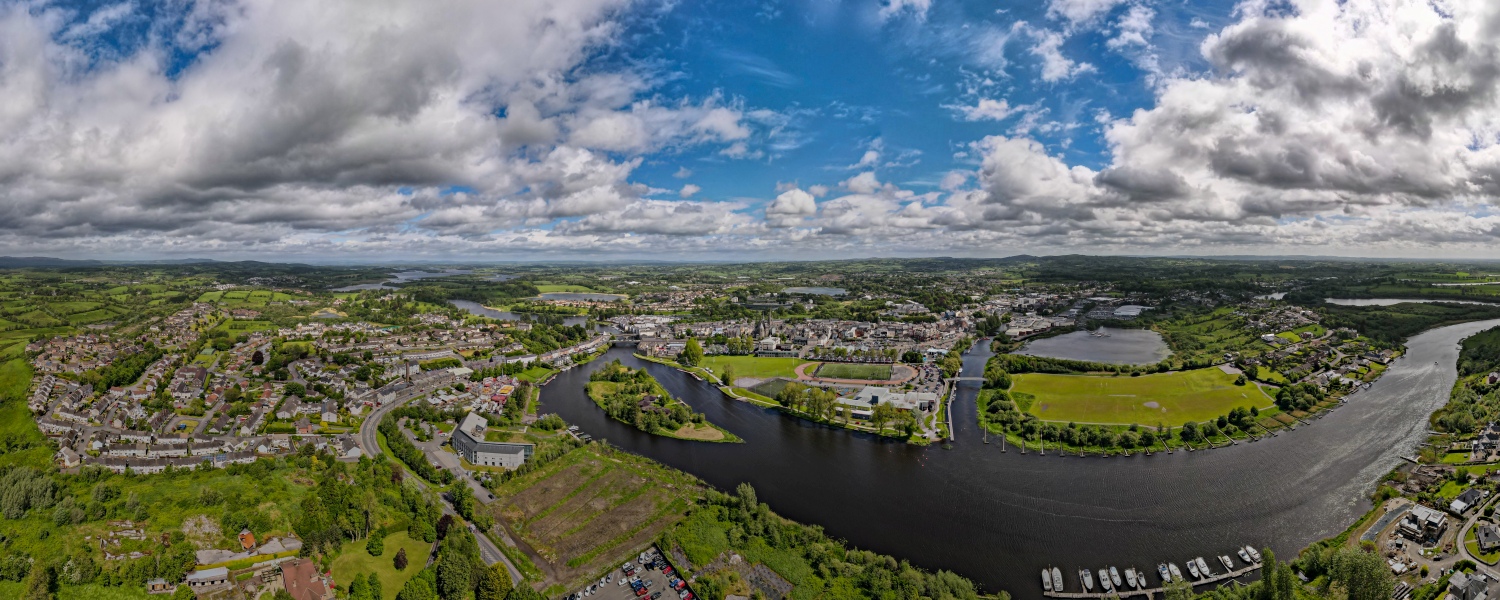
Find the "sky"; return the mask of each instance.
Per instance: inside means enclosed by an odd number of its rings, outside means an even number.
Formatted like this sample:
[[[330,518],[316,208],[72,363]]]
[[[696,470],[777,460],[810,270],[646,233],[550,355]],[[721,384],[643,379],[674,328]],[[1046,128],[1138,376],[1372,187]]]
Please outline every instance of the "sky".
[[[1489,0],[734,0],[224,0],[78,1],[0,0],[0,254],[81,258],[201,258],[357,262],[401,260],[758,260],[1038,254],[1230,255],[1273,254],[1500,259],[1500,3]]]

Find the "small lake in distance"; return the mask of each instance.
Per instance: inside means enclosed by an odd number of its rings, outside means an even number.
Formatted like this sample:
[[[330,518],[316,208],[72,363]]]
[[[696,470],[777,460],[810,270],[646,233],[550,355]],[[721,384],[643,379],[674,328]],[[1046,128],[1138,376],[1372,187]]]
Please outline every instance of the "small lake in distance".
[[[1139,329],[1120,329],[1100,328],[1102,336],[1086,331],[1077,331],[1048,338],[1033,340],[1020,349],[1016,354],[1104,363],[1138,365],[1156,363],[1168,357],[1171,352],[1160,335],[1154,331]]]

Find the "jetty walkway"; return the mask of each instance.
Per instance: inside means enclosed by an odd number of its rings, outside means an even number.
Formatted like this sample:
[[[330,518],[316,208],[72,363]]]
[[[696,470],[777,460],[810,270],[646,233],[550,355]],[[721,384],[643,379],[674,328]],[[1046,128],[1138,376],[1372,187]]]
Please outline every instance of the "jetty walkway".
[[[1044,591],[1044,595],[1051,598],[1084,599],[1125,598],[1135,596],[1141,596],[1149,599],[1165,590],[1161,587],[1130,590],[1118,590],[1107,592],[1068,592]],[[1185,579],[1195,586],[1212,584],[1242,576],[1263,568],[1259,562],[1243,568],[1195,580]]]

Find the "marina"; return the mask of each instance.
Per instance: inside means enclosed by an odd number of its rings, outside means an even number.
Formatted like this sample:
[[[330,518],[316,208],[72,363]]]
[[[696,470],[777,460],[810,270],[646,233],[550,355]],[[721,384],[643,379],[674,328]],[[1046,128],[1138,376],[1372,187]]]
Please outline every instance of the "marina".
[[[1054,567],[1042,570],[1043,596],[1055,598],[1097,598],[1141,596],[1148,598],[1164,591],[1164,584],[1170,580],[1188,581],[1192,586],[1214,585],[1236,579],[1261,569],[1259,553],[1253,547],[1245,546],[1235,550],[1246,565],[1237,568],[1229,555],[1216,555],[1226,570],[1221,573],[1213,573],[1204,557],[1195,557],[1186,561],[1191,577],[1184,578],[1176,563],[1162,563],[1157,566],[1159,586],[1147,588],[1147,570],[1131,567],[1125,568],[1123,580],[1116,566],[1111,565],[1097,570],[1100,591],[1096,591],[1093,585],[1093,572],[1087,568],[1080,568],[1078,572],[1082,591],[1072,592],[1065,589],[1058,569]]]

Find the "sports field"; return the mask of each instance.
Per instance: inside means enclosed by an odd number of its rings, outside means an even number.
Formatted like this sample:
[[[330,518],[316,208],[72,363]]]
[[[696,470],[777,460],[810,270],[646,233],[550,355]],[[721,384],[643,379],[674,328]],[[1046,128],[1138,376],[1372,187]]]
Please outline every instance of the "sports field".
[[[768,378],[775,377],[796,378],[795,368],[806,361],[797,358],[781,357],[766,357],[717,355],[704,357],[701,366],[710,369],[716,374],[724,374],[724,366],[733,366],[734,377]]]
[[[1203,421],[1222,415],[1237,406],[1264,408],[1274,403],[1252,384],[1234,386],[1234,377],[1217,368],[1129,377],[1035,374],[1014,375],[1014,391],[1032,394],[1037,398],[1028,411],[1044,420],[1065,422],[1154,425],[1160,423],[1177,426],[1188,421]]]
[[[816,376],[821,378],[859,380],[890,380],[893,368],[889,365],[863,364],[830,363],[824,363],[816,370]]]

